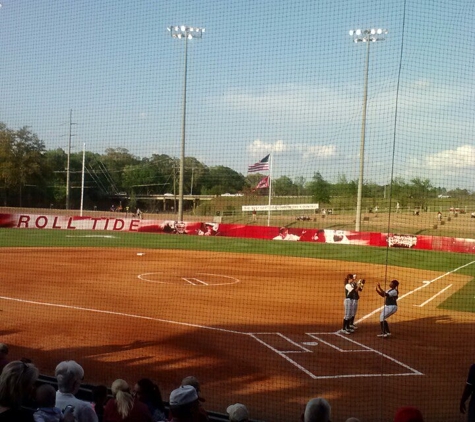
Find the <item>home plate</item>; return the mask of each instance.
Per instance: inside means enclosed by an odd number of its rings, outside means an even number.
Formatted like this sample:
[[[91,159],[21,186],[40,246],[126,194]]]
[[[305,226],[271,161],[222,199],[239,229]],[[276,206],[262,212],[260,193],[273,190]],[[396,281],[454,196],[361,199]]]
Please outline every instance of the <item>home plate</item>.
[[[137,253],[137,256],[141,256],[145,255],[145,253]]]
[[[304,342],[301,344],[308,346],[317,346],[318,344],[318,342]]]

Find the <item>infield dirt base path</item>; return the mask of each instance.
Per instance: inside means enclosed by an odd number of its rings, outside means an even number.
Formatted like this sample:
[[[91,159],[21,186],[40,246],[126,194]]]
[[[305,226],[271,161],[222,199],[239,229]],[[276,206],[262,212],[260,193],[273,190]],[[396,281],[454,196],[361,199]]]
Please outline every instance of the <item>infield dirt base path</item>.
[[[150,377],[158,383],[165,399],[186,375],[194,375],[201,380],[206,409],[224,413],[227,405],[237,402],[247,404],[253,419],[272,421],[298,420],[305,403],[312,397],[323,396],[332,403],[333,422],[344,421],[352,415],[366,421],[390,421],[397,407],[408,404],[419,406],[428,421],[459,421],[458,404],[469,366],[473,362],[474,315],[437,309],[438,305],[471,279],[467,276],[337,261],[258,255],[160,250],[113,249],[51,249],[20,248],[0,250],[2,272],[0,314],[2,320],[1,341],[11,345],[11,358],[30,357],[44,374],[53,375],[56,364],[61,360],[75,359],[85,367],[86,382],[110,384],[117,378],[123,378],[132,384],[142,377]],[[358,308],[359,330],[350,336],[339,335],[343,314],[343,279],[348,272],[367,280]],[[379,281],[384,289],[393,277],[401,281],[399,311],[388,320],[393,334],[388,340],[378,338],[381,299],[374,291]]]

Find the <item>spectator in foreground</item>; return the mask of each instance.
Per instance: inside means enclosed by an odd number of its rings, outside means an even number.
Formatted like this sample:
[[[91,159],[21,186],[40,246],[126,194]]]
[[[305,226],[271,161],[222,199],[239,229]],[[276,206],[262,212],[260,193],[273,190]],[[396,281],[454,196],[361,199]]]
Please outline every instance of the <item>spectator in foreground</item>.
[[[34,422],[33,416],[30,412],[26,412],[21,409],[22,402],[32,391],[35,383],[39,375],[39,370],[33,364],[29,364],[19,361],[12,361],[5,366],[0,376],[0,420],[7,422]]]
[[[351,417],[347,419],[346,422],[360,422],[360,420],[359,419],[354,417]]]
[[[310,400],[307,404],[304,413],[304,422],[330,422],[331,412],[331,407],[327,400],[319,397]]]
[[[128,383],[121,379],[117,379],[112,384],[111,388],[113,399],[108,401],[105,407],[103,422],[152,422],[152,417],[146,405],[138,400],[135,400],[131,393]]]
[[[60,422],[64,421],[63,415],[61,411],[58,407],[55,407],[56,391],[52,385],[48,384],[43,384],[37,388],[35,397],[38,405],[38,409],[34,413],[33,415],[35,422]],[[73,415],[71,414],[68,420],[74,421]]]
[[[229,421],[232,422],[248,422],[249,420],[249,414],[247,409],[245,405],[238,403],[237,403],[227,407],[227,412],[229,416]]]
[[[168,413],[163,402],[161,392],[157,384],[153,383],[151,379],[147,378],[143,378],[138,381],[134,387],[134,393],[137,399],[143,403],[146,404],[152,416],[152,420],[155,422],[168,420],[167,414]]]
[[[200,418],[199,403],[199,398],[196,389],[190,385],[183,385],[171,392],[169,401],[171,418],[170,417],[170,422],[196,422]]]
[[[467,415],[467,421],[471,422],[475,421],[475,364],[472,364],[470,367],[467,379],[462,395],[460,403],[460,412],[464,415],[466,412],[466,401],[470,398]]]
[[[67,406],[72,406],[74,416],[78,422],[98,422],[97,416],[93,408],[91,403],[76,398],[75,395],[79,390],[81,383],[84,377],[84,371],[81,365],[74,361],[73,360],[60,362],[55,369],[55,374],[58,384],[58,390],[56,393],[56,407],[57,407],[64,411]]]
[[[3,369],[9,362],[8,356],[9,350],[7,345],[3,343],[0,343],[0,373],[1,373]]]
[[[199,410],[198,421],[201,422],[208,422],[209,420],[208,414],[204,407],[203,407],[202,403],[206,401],[201,392],[201,385],[197,378],[193,376],[188,376],[183,379],[181,384],[182,386],[186,385],[190,385],[194,387],[198,395],[199,405]]]
[[[395,414],[394,422],[424,422],[423,416],[419,409],[413,406],[403,406],[398,409]]]

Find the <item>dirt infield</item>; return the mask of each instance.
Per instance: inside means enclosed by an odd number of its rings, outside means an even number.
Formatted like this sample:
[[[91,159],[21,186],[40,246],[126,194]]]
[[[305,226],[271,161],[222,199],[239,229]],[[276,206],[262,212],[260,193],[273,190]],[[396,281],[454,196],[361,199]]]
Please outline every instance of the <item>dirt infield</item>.
[[[86,369],[86,382],[111,384],[115,378],[124,378],[131,383],[146,375],[159,382],[165,399],[185,375],[195,375],[201,380],[206,409],[224,412],[228,404],[238,402],[248,405],[252,418],[270,421],[298,420],[303,407],[309,398],[322,395],[332,403],[334,422],[355,416],[365,421],[389,421],[399,405],[410,404],[419,406],[429,421],[459,421],[458,404],[469,364],[473,362],[474,314],[439,310],[437,306],[472,278],[454,273],[441,273],[336,261],[257,255],[159,250],[109,249],[49,249],[20,248],[0,250],[2,277],[0,299],[1,341],[11,345],[11,358],[31,357],[43,373],[53,375],[55,364],[64,359],[77,359]],[[368,280],[358,308],[359,330],[349,337],[338,333],[343,315],[343,280],[348,271]],[[392,277],[401,280],[399,311],[388,321],[394,334],[388,339],[377,338],[381,300],[374,290],[377,281],[385,286]]]

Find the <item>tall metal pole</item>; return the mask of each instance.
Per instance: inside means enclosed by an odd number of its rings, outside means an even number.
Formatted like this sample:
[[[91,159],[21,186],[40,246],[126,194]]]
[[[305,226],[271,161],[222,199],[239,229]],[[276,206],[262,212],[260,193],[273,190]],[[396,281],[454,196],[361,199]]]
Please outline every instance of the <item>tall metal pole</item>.
[[[70,159],[71,149],[72,127],[72,110],[71,108],[70,113],[69,131],[68,150],[67,154],[66,183],[66,205],[65,203],[66,210],[69,210],[70,194]]]
[[[184,170],[186,135],[186,106],[187,84],[187,59],[188,39],[198,38],[202,38],[202,35],[205,30],[204,28],[191,27],[183,25],[179,26],[172,26],[167,28],[173,38],[184,39],[185,43],[184,58],[184,71],[183,94],[182,123],[181,149],[180,158],[179,192],[178,216],[177,217],[178,221],[183,221],[184,195]]]
[[[363,100],[362,123],[361,131],[360,150],[359,154],[360,156],[359,171],[358,188],[357,199],[356,220],[355,231],[360,231],[361,227],[362,199],[363,186],[364,172],[364,160],[365,138],[366,118],[367,102],[368,77],[370,46],[370,42],[367,42],[366,62],[365,67],[364,91]]]
[[[184,70],[183,93],[183,99],[182,122],[182,129],[181,148],[180,163],[179,186],[179,193],[178,216],[178,221],[183,221],[183,213],[184,191],[184,172],[185,150],[186,128],[186,103],[187,81],[187,56],[188,36],[185,36],[184,45],[185,43],[184,56]]]
[[[82,164],[82,168],[81,187],[81,192],[80,211],[80,216],[83,216],[84,193],[85,175],[85,143],[83,143],[83,149]]]
[[[361,132],[360,149],[359,156],[360,154],[358,187],[356,212],[355,231],[361,231],[362,200],[364,181],[364,160],[365,138],[367,103],[368,81],[369,66],[370,44],[373,42],[383,41],[386,39],[381,36],[387,34],[389,30],[378,28],[378,29],[350,30],[349,35],[353,37],[353,41],[356,43],[362,42],[367,44],[365,69],[363,101],[362,122]]]

